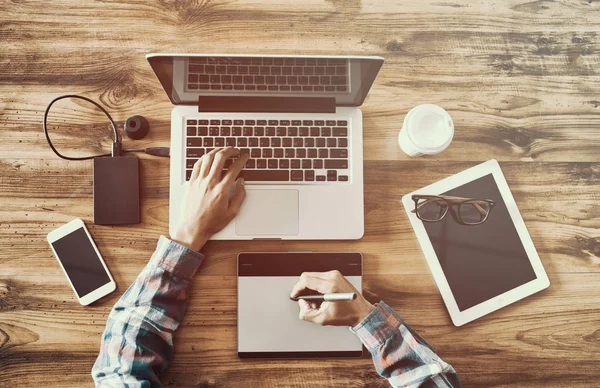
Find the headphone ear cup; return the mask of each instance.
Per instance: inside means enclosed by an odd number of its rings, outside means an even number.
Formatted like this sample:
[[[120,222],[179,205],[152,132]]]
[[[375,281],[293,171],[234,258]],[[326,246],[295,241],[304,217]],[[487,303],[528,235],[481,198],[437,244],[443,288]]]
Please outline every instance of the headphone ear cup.
[[[142,116],[137,115],[131,117],[125,122],[124,127],[125,132],[127,136],[131,139],[138,140],[144,138],[148,134],[149,128],[149,122]]]

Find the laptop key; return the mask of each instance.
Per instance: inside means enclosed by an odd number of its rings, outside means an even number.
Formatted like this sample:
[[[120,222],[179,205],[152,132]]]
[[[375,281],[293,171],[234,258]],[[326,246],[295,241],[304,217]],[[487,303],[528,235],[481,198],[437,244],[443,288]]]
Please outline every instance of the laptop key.
[[[194,164],[200,159],[186,159],[186,168],[193,168]]]
[[[266,169],[267,165],[267,160],[265,159],[257,159],[257,168],[260,169]]]
[[[312,164],[310,159],[304,159],[301,161],[302,169],[310,169],[312,168]]]
[[[325,160],[325,169],[348,169],[348,161],[345,159],[329,159]]]
[[[198,127],[198,136],[207,136],[208,134],[208,127],[204,126],[202,127]]]
[[[338,181],[348,181],[348,176],[346,175],[339,175],[338,177]]]
[[[336,143],[337,143],[335,138],[327,138],[327,147],[332,148],[336,147]]]
[[[305,138],[305,147],[314,147],[315,145],[315,139],[313,138]]]
[[[221,133],[220,131],[221,136],[230,136],[231,131],[231,127],[221,127]]]
[[[299,158],[305,158],[307,157],[307,153],[306,149],[302,148],[298,148],[300,149],[296,149],[296,157]]]
[[[338,147],[344,147],[344,148],[348,146],[348,140],[345,138],[339,138],[338,141]]]
[[[287,129],[284,127],[277,127],[277,136],[278,136],[282,137],[287,136]]]
[[[337,149],[331,149],[330,152],[330,157],[333,158],[344,158],[344,159],[348,157],[348,154],[347,149],[335,148]]]
[[[347,137],[347,128],[343,127],[334,127],[332,130],[332,135],[335,137]]]
[[[236,138],[232,137],[228,137],[227,139],[226,137],[226,146],[229,147],[235,147],[236,145]]]
[[[251,127],[243,127],[243,132],[242,132],[244,136],[253,136],[253,128]]]
[[[294,158],[295,156],[295,149],[291,148],[286,148],[285,151],[285,157],[288,158]]]
[[[203,144],[203,139],[201,138],[188,138],[186,144],[189,147],[201,147]]]
[[[203,146],[206,147],[213,147],[213,139],[211,138],[204,138],[203,141]]]
[[[225,139],[222,137],[218,137],[216,138],[214,143],[215,147],[224,147],[225,143]]]
[[[248,182],[253,181],[290,181],[290,175],[289,170],[242,170],[239,176]]]
[[[201,157],[203,154],[204,156],[204,150],[201,148],[188,148],[186,151],[186,156],[189,157]]]
[[[315,179],[315,174],[314,170],[305,170],[304,173],[304,180],[307,181],[314,181]]]
[[[210,127],[209,130],[209,135],[212,136],[218,136],[220,131],[219,128],[220,127]]]
[[[301,163],[299,159],[292,159],[290,164],[292,169],[299,169],[301,167]]]
[[[316,181],[326,181],[326,177],[323,175],[320,175],[316,176]]]
[[[266,127],[265,130],[266,136],[273,137],[271,136],[275,136],[276,131],[275,128],[276,127]]]
[[[247,138],[238,137],[237,140],[237,146],[240,147],[247,147]]]
[[[328,170],[327,173],[327,181],[336,181],[337,179],[337,171],[335,170]]]
[[[279,168],[282,169],[289,169],[290,165],[290,163],[288,159],[283,159],[279,160]]]
[[[259,146],[259,142],[258,138],[252,137],[253,138],[249,138],[249,146],[252,147],[257,147]]]
[[[303,181],[303,175],[304,175],[302,170],[292,170],[291,173],[291,181]]]
[[[281,147],[281,138],[272,138],[271,141],[271,146],[274,147]]]
[[[317,159],[313,160],[313,168],[316,169],[322,169],[323,167],[323,160],[321,159]]]
[[[257,148],[252,148],[251,151],[251,157],[254,158],[260,158],[262,154],[261,149]]]
[[[186,170],[186,181],[189,181],[191,177],[192,171],[193,170]]]
[[[275,148],[274,151],[274,157],[277,158],[282,158],[284,155],[284,150],[281,148]]]
[[[268,162],[268,168],[271,169],[277,169],[278,167],[278,160],[276,159],[269,159]]]
[[[187,127],[187,136],[196,136],[197,133],[196,128],[197,127]]]

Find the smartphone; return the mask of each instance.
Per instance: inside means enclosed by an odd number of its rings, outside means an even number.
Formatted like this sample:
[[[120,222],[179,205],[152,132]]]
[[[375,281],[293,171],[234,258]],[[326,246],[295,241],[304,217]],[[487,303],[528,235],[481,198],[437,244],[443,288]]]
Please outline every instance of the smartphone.
[[[56,257],[79,301],[83,305],[88,305],[115,290],[116,285],[106,265],[82,220],[76,219],[49,233],[47,239],[53,252]]]

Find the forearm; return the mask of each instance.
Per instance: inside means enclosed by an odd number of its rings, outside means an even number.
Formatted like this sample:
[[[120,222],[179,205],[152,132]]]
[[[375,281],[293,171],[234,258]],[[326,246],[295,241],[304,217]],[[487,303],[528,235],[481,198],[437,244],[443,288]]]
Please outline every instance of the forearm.
[[[421,337],[396,313],[384,303],[380,302],[372,312],[358,325],[352,329],[357,335],[372,355],[374,364],[378,373],[389,381],[393,387],[461,387],[457,374],[451,366],[443,361]]]
[[[203,257],[198,253],[191,250],[162,236],[150,261],[134,282],[115,305],[109,316],[102,339],[100,353],[92,370],[92,375],[97,386],[127,385],[132,387],[160,386],[158,375],[166,369],[173,353],[173,335],[183,317],[188,299],[188,290],[193,276],[199,267]]]

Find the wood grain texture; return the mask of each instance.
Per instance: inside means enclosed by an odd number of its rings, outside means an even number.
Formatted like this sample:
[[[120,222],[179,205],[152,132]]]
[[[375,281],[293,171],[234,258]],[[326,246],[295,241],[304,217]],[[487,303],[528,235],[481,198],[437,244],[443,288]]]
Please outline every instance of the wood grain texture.
[[[48,147],[40,127],[46,103],[60,94],[79,93],[102,102],[120,126],[127,117],[139,113],[149,118],[152,129],[144,141],[125,141],[125,147],[168,146],[171,105],[143,56],[151,52],[290,53],[384,55],[386,62],[363,107],[365,171],[365,237],[359,241],[261,242],[209,242],[205,249],[207,258],[194,281],[189,309],[176,336],[176,356],[162,383],[169,387],[227,387],[239,384],[255,387],[385,387],[389,385],[377,376],[369,358],[349,361],[241,361],[236,358],[235,256],[239,251],[308,249],[361,251],[365,257],[364,292],[370,301],[384,300],[399,311],[459,373],[465,387],[590,387],[600,379],[600,57],[600,3],[595,0],[512,0],[497,2],[420,0],[315,0],[303,1],[209,0],[99,1],[50,0],[0,2],[0,387],[49,386],[72,387],[92,386],[90,372],[109,310],[147,262],[159,235],[168,231],[168,161],[141,156],[142,224],[120,227],[92,225],[91,162],[60,161]],[[552,283],[550,289],[460,328],[452,325],[400,203],[401,195],[491,158],[498,159]],[[46,233],[76,216],[85,220],[119,287],[116,292],[88,308],[79,306],[45,241]],[[407,110],[424,102],[440,104],[450,112],[457,126],[454,141],[443,154],[412,160],[401,152],[395,140]],[[66,154],[107,153],[109,128],[84,107],[65,103],[51,118],[52,137]]]

